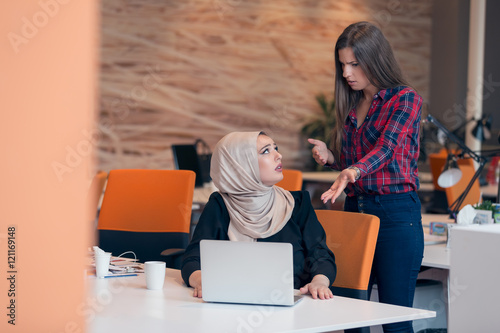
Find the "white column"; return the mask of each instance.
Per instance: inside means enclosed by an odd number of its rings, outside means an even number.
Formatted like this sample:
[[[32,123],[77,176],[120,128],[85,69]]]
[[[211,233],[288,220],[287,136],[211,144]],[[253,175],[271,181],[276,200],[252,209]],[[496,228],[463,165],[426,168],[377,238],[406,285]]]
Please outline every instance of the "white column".
[[[466,120],[473,119],[480,119],[482,115],[483,91],[484,53],[486,0],[470,0],[470,7],[469,34],[468,61],[468,74],[467,93]],[[471,133],[475,123],[470,121],[466,127],[465,143],[471,150],[476,151],[481,149],[481,144]]]

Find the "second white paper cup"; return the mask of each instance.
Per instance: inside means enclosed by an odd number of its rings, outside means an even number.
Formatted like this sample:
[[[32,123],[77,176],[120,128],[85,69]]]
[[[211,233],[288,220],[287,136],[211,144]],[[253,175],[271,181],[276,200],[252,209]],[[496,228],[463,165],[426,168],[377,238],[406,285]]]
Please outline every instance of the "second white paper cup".
[[[110,251],[105,253],[99,254],[95,254],[95,260],[96,276],[99,277],[103,277],[107,275],[108,275],[110,262],[111,255]]]
[[[166,267],[166,263],[161,261],[148,261],[144,263],[144,268],[146,279],[146,285],[147,289],[154,290],[158,290],[163,288],[165,277]]]

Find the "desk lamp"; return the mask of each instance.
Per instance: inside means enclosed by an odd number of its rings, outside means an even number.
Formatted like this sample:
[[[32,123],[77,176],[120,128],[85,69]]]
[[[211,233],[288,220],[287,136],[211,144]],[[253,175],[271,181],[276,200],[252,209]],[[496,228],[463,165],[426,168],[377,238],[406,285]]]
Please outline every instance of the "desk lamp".
[[[472,122],[474,124],[471,131],[472,136],[481,142],[491,139],[492,116],[485,113],[480,119],[472,118],[465,121],[455,128],[456,129],[448,130],[453,134],[458,137],[465,135],[466,128],[468,124]]]
[[[492,117],[488,115],[484,115],[481,119],[476,121],[476,124],[472,130],[472,135],[477,139],[482,142],[485,140],[488,140],[491,136],[491,131]]]
[[[437,181],[439,186],[443,188],[447,188],[452,186],[458,183],[462,176],[462,171],[459,169],[457,161],[457,155],[450,153],[448,153],[446,163]]]
[[[456,184],[461,179],[461,173],[456,164],[456,158],[471,158],[479,164],[479,166],[471,180],[464,191],[455,202],[453,202],[449,208],[451,212],[451,216],[456,219],[457,214],[462,204],[474,183],[481,173],[486,163],[486,158],[483,156],[476,153],[466,146],[463,141],[456,136],[429,114],[426,119],[426,120],[434,125],[444,132],[448,138],[454,142],[462,149],[462,153],[458,154],[449,154],[447,160],[444,171],[439,177],[438,182],[441,187],[450,187]],[[452,163],[454,159],[455,163]]]

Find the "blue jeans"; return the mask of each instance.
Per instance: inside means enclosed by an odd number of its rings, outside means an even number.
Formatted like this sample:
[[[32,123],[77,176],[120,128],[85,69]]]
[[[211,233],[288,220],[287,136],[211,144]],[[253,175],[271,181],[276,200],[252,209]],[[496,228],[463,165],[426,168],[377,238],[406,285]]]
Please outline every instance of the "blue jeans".
[[[413,192],[383,195],[360,195],[353,197],[347,197],[344,206],[344,211],[357,212],[375,215],[380,218],[380,226],[371,275],[369,289],[370,294],[374,281],[378,285],[379,302],[403,306],[412,307],[417,277],[419,272],[423,256],[424,245],[423,236],[423,230],[421,222],[421,205],[417,193]],[[384,332],[406,332],[413,333],[412,321],[383,325]]]

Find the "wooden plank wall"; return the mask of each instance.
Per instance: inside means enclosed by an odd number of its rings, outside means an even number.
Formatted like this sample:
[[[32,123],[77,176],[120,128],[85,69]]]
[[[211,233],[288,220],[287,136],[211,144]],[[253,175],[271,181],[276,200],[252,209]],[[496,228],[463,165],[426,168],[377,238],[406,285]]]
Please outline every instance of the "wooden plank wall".
[[[337,37],[346,26],[356,21],[367,20],[379,25],[391,43],[409,81],[427,99],[429,91],[432,0],[415,1],[355,0],[248,1],[238,0],[107,0],[102,2],[101,36],[100,120],[91,136],[98,147],[99,169],[106,170],[118,168],[173,168],[171,144],[192,142],[201,136],[212,147],[227,132],[264,130],[274,138],[284,156],[284,166],[288,168],[303,168],[310,154],[307,142],[298,134],[302,125],[319,112],[315,97],[318,93],[333,94],[333,48]]]

